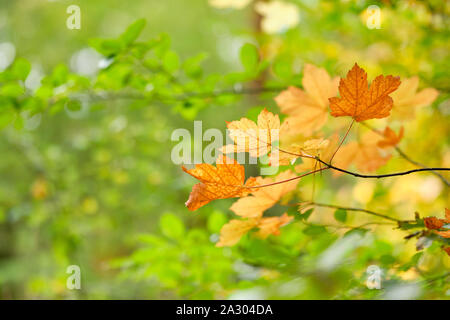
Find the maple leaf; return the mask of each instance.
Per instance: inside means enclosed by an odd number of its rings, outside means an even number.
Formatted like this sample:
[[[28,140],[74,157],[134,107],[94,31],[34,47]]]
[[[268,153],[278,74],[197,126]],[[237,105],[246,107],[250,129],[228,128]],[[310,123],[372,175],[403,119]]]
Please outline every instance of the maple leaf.
[[[280,228],[288,223],[293,220],[292,216],[287,215],[285,212],[282,216],[278,217],[270,217],[264,218],[260,220],[257,227],[260,229],[254,234],[258,237],[265,239],[266,238],[270,235],[279,235],[280,233]]]
[[[216,245],[217,247],[232,246],[237,243],[238,243],[242,236],[252,229],[255,228],[258,222],[258,219],[248,219],[244,220],[234,219],[231,220],[221,228],[219,241]]]
[[[278,116],[264,109],[258,116],[257,123],[246,118],[242,118],[238,121],[234,121],[227,123],[227,127],[229,130],[229,134],[235,144],[222,147],[221,151],[224,153],[228,153],[232,152],[236,153],[241,152],[248,152],[253,157],[258,157],[267,154],[271,149],[273,143],[279,139],[280,129],[280,121]]]
[[[443,224],[444,226],[444,221],[436,217],[425,217],[424,220],[425,227],[431,230],[436,230],[442,228]]]
[[[302,156],[302,155],[309,156],[313,154],[317,154],[319,150],[325,149],[328,146],[329,142],[328,140],[320,138],[321,139],[312,139],[308,140],[301,144],[293,144],[285,148],[285,147],[279,149],[278,152],[272,152],[269,158],[269,164],[272,166],[288,165],[292,163],[296,159]]]
[[[279,228],[290,222],[294,218],[289,216],[286,213],[279,217],[257,218],[241,219],[243,220],[235,219],[230,221],[222,227],[219,241],[216,245],[217,247],[232,246],[239,242],[242,237],[251,230],[255,228],[259,228],[255,235],[261,238],[267,238],[270,234],[279,235]]]
[[[213,200],[245,196],[253,190],[248,187],[252,187],[256,185],[256,178],[250,177],[244,184],[245,176],[245,171],[243,166],[239,164],[234,160],[222,155],[216,161],[216,166],[204,163],[196,165],[194,169],[187,170],[183,165],[182,170],[199,180],[201,182],[193,186],[192,191],[186,204],[189,210],[194,211]]]
[[[325,162],[329,163],[330,160],[335,151],[338,146],[339,142],[339,137],[336,133],[323,141],[329,141],[322,148],[314,150],[314,152],[308,152],[313,156],[317,156]],[[301,172],[313,170],[320,164],[314,159],[308,158],[302,158],[302,163],[301,163],[294,167],[296,172]],[[335,159],[339,157],[338,153],[335,157]]]
[[[448,254],[446,255],[450,256],[450,247],[446,247],[442,249]]]
[[[351,163],[354,163],[359,171],[365,173],[373,172],[382,166],[386,164],[391,157],[391,155],[387,155],[383,156],[380,152],[377,146],[377,142],[379,141],[379,137],[375,132],[370,131],[363,136],[359,142],[351,142],[340,148],[334,159],[333,165],[342,169],[347,169]],[[335,175],[339,175],[343,173],[336,172]]]
[[[404,133],[404,129],[405,128],[401,127],[398,135],[390,128],[386,127],[383,133],[383,140],[381,140],[377,143],[378,147],[383,148],[394,147],[400,142],[403,137]]]
[[[450,238],[450,230],[438,231],[440,229],[445,225],[450,223],[450,210],[446,208],[445,211],[445,217],[444,219],[440,219],[436,217],[433,216],[424,218],[424,223],[427,229],[433,230],[435,233],[445,238]]]
[[[275,99],[277,104],[283,113],[289,116],[286,121],[289,125],[285,134],[293,135],[298,134],[309,135],[314,131],[320,129],[326,122],[328,118],[328,109],[329,103],[328,98],[335,96],[338,90],[338,77],[332,79],[328,74],[325,69],[314,66],[307,63],[304,68],[304,73],[302,83],[304,90],[292,86],[280,93]]]
[[[407,79],[404,79],[396,91],[391,94],[394,103],[392,111],[392,119],[408,120],[413,118],[415,114],[415,110],[418,108],[429,105],[436,99],[439,93],[436,89],[432,88],[426,88],[417,93],[419,82],[419,78],[416,76]]]
[[[350,116],[358,122],[376,118],[384,118],[388,116],[393,105],[393,99],[388,95],[396,90],[401,83],[399,77],[394,77],[390,75],[386,76],[380,75],[373,80],[369,89],[367,78],[367,73],[355,63],[354,67],[349,71],[346,78],[341,78],[339,85],[340,98],[334,97],[329,99],[330,103],[331,115],[336,117],[343,116]]]
[[[239,216],[246,217],[261,217],[264,211],[271,207],[281,199],[287,193],[295,189],[300,179],[296,179],[291,181],[261,188],[256,191],[252,192],[252,195],[237,200],[229,209]],[[274,180],[271,178],[264,178],[258,177],[256,181],[257,185],[264,185],[283,181],[294,178],[297,176],[292,172],[288,170],[280,173]]]

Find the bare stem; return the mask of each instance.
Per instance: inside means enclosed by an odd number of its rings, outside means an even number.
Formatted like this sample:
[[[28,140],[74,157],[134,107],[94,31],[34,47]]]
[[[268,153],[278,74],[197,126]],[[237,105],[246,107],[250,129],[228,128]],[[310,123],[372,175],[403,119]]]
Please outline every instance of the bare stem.
[[[348,211],[361,212],[393,221],[398,222],[406,222],[386,215],[369,210],[364,209],[360,208],[345,207],[337,205],[319,203],[315,202],[308,202],[305,204],[320,207],[325,207],[330,208],[347,210]]]
[[[409,174],[417,172],[430,171],[450,171],[450,168],[426,168],[414,169],[406,171],[387,174],[375,175],[367,175],[349,171],[334,166],[324,161],[317,157],[315,157],[315,159],[329,168],[338,171],[357,177],[362,178],[378,178],[376,179],[391,177],[396,176],[400,176]]]

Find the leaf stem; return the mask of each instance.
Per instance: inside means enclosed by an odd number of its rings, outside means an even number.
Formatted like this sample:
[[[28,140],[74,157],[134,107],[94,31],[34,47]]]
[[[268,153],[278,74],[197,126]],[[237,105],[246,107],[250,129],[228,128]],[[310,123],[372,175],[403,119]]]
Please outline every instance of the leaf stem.
[[[330,164],[331,163],[334,157],[341,147],[343,143],[348,135],[355,121],[354,119],[353,119],[344,136],[339,145],[333,154],[330,160]]]

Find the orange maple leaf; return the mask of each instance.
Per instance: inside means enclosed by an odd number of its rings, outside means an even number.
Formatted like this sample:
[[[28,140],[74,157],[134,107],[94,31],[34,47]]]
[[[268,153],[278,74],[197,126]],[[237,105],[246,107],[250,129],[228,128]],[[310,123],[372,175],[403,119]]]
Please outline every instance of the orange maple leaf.
[[[383,133],[383,140],[380,140],[377,144],[380,148],[384,148],[393,147],[397,145],[400,142],[403,137],[404,133],[404,129],[405,128],[401,127],[398,135],[390,128],[386,127]]]
[[[363,135],[359,142],[351,142],[340,148],[334,159],[333,163],[337,168],[346,169],[353,163],[354,163],[359,171],[365,173],[373,172],[385,164],[391,157],[391,155],[382,155],[377,145],[380,137],[375,133],[371,131]],[[335,172],[334,175],[339,175],[343,173]]]
[[[283,183],[281,183],[261,188],[256,191],[252,192],[252,195],[237,200],[229,209],[239,216],[246,217],[261,217],[264,211],[270,208],[286,194],[295,189],[299,181],[298,179]],[[275,182],[280,182],[297,177],[294,173],[288,170],[280,173],[275,179],[275,181],[271,178],[265,178],[257,177],[257,185],[261,186]]]
[[[289,116],[286,121],[289,125],[285,133],[291,135],[299,134],[308,135],[315,130],[319,129],[326,123],[328,116],[328,107],[329,103],[328,98],[335,96],[337,94],[339,77],[331,78],[325,69],[314,66],[307,63],[304,68],[304,73],[302,83],[304,90],[292,86],[280,93],[275,99],[277,104],[283,113]]]
[[[182,169],[189,174],[202,182],[193,186],[192,191],[186,204],[189,210],[194,211],[213,200],[237,197],[242,197],[253,191],[250,187],[256,186],[256,178],[250,177],[244,184],[245,178],[245,168],[234,160],[222,155],[216,161],[216,166],[204,163],[196,165],[194,169],[187,170],[183,165]]]
[[[279,228],[290,222],[294,218],[284,213],[283,215],[278,217],[256,218],[251,218],[243,220],[234,219],[230,221],[222,227],[219,241],[216,245],[217,247],[232,246],[239,242],[242,236],[244,235],[254,228],[259,228],[255,235],[261,238],[267,238],[270,234],[279,235]]]
[[[434,232],[442,237],[446,238],[450,238],[450,229],[445,229],[441,231],[437,231],[440,229],[445,225],[450,223],[450,210],[446,208],[445,211],[445,217],[444,219],[440,219],[436,217],[433,216],[424,218],[424,223],[426,227],[427,228],[434,231]]]
[[[450,255],[450,246],[448,247],[443,248],[443,249],[447,254],[449,257]]]
[[[359,122],[366,120],[377,118],[384,118],[388,116],[393,105],[393,99],[388,95],[396,90],[401,83],[399,77],[394,77],[390,75],[386,76],[380,75],[375,78],[369,88],[367,78],[367,73],[355,63],[354,67],[349,71],[346,78],[341,78],[339,85],[340,98],[334,97],[329,99],[330,103],[331,115],[336,117],[343,116],[350,116],[355,120]]]
[[[436,217],[425,217],[424,220],[425,227],[431,230],[435,230],[439,229],[444,225],[444,221]]]

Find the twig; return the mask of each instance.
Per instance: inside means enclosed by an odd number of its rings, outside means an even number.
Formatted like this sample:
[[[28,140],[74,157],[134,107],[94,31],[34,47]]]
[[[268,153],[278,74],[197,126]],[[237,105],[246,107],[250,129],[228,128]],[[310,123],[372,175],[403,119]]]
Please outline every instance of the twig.
[[[353,172],[336,167],[324,161],[317,157],[315,157],[315,159],[329,168],[357,177],[364,178],[377,178],[377,179],[389,177],[406,175],[412,173],[416,172],[431,171],[450,171],[450,168],[428,168],[414,169],[406,171],[387,174],[375,175],[366,175]]]
[[[336,205],[319,203],[315,202],[308,202],[305,204],[314,206],[331,208],[338,209],[343,209],[348,211],[361,212],[365,213],[379,217],[389,220],[397,222],[403,222],[405,221],[401,220],[379,213],[373,211],[360,208],[345,207]]]
[[[416,166],[424,168],[428,168],[427,166],[419,162],[412,159],[397,146],[393,147],[401,157],[412,164],[416,165]],[[431,173],[438,177],[448,186],[450,186],[450,182],[443,176],[437,172],[433,171]],[[383,136],[383,133],[369,125],[367,123],[361,122],[360,124],[366,127],[376,133],[382,136]]]

